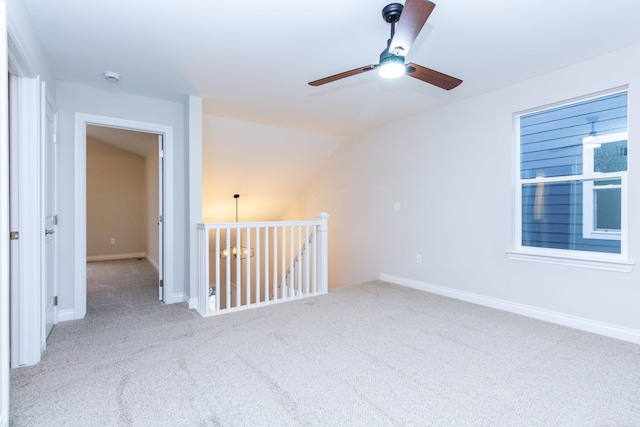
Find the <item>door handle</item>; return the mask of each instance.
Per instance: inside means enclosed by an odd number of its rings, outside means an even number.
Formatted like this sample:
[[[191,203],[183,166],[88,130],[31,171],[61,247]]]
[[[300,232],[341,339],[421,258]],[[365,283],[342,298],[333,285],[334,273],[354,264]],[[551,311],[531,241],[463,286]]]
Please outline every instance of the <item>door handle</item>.
[[[47,235],[54,234],[54,230],[50,229],[46,229],[45,231],[45,235]]]

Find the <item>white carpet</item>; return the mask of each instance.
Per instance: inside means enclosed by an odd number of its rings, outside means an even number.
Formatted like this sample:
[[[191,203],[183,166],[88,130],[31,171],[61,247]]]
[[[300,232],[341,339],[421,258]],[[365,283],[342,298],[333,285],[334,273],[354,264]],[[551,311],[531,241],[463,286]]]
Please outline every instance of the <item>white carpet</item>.
[[[89,312],[86,319],[58,324],[49,339],[47,350],[40,365],[11,371],[11,421],[13,426],[86,426],[90,425],[181,426],[232,426],[543,425],[640,425],[640,346],[419,291],[377,281],[333,290],[328,295],[205,319],[185,308],[153,302],[103,305]]]

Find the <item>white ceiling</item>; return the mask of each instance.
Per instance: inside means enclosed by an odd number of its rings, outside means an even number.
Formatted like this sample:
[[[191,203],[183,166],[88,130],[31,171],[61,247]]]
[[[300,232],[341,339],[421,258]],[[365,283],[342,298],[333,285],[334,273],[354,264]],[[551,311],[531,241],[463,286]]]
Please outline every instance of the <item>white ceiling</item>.
[[[389,37],[389,27],[381,17],[381,10],[389,0],[333,0],[315,1],[271,0],[220,1],[210,0],[85,0],[23,0],[56,79],[181,102],[186,94],[202,96],[205,114],[339,135],[349,135],[438,106],[499,88],[579,61],[640,42],[637,20],[640,16],[640,0],[534,0],[440,0],[406,59],[465,80],[460,87],[448,92],[405,76],[393,81],[381,81],[374,71],[320,87],[309,87],[306,82],[376,62]],[[123,77],[119,83],[108,83],[101,75],[106,69],[118,72]]]

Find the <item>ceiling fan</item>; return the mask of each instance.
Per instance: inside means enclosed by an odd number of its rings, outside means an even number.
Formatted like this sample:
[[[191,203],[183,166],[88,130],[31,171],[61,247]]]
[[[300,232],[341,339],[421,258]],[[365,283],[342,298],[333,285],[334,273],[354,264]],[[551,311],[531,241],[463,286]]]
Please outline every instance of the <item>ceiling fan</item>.
[[[395,78],[404,74],[447,90],[451,90],[461,84],[462,80],[419,65],[414,63],[405,64],[405,58],[412,44],[421,30],[436,5],[429,0],[406,0],[405,5],[393,3],[386,6],[382,9],[382,15],[385,21],[391,24],[391,36],[388,40],[387,46],[380,55],[379,63],[365,66],[310,82],[310,86],[318,86],[351,76],[378,69],[381,76],[387,78]]]

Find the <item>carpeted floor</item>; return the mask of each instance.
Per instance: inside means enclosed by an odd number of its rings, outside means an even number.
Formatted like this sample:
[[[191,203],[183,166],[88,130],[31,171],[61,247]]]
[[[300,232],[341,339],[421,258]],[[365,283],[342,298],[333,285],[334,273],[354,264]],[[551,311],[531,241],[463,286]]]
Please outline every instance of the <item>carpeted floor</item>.
[[[640,425],[640,346],[378,281],[332,290],[328,295],[205,319],[183,307],[152,302],[92,303],[86,319],[58,324],[49,338],[47,350],[40,365],[11,371],[11,421],[13,426],[262,426],[537,425]]]
[[[108,310],[120,306],[132,306],[158,302],[159,297],[158,286],[158,271],[145,259],[131,259],[89,262],[87,264],[87,309],[89,313],[93,310]]]

